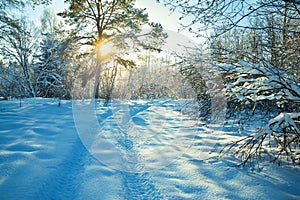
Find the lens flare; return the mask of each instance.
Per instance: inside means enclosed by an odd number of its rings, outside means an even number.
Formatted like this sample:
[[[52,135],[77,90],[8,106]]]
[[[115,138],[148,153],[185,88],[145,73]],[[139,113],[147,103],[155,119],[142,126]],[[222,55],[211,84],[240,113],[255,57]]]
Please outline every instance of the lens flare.
[[[112,53],[113,51],[113,44],[110,42],[106,43],[104,43],[99,46],[99,51],[101,52],[99,52],[102,57],[104,57]]]

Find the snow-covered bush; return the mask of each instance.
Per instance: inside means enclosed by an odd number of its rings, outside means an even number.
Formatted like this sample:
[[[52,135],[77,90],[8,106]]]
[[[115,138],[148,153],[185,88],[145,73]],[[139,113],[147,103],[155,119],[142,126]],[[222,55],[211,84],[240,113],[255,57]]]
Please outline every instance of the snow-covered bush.
[[[226,146],[225,149],[235,152],[241,159],[240,165],[244,165],[255,160],[262,158],[262,152],[267,153],[270,157],[272,161],[280,163],[284,160],[294,164],[300,165],[300,134],[299,130],[300,126],[300,81],[284,71],[278,69],[263,61],[254,64],[245,61],[241,61],[235,64],[228,64],[218,65],[224,74],[224,78],[227,83],[227,90],[228,104],[231,110],[239,111],[247,109],[253,112],[267,112],[267,122],[264,128],[255,135],[247,136]]]
[[[299,129],[300,125],[300,112],[296,113],[281,113],[277,116],[269,121],[267,128],[266,133],[270,134],[272,138],[269,145],[275,147],[273,151],[274,161],[286,156],[291,162],[300,165],[300,133]]]
[[[236,64],[224,65],[218,65],[224,71],[225,75],[225,80],[227,80],[227,95],[231,101],[243,104],[256,104],[262,101],[276,102],[278,107],[284,109],[288,109],[290,106],[290,102],[296,103],[300,103],[300,87],[299,80],[296,80],[292,75],[288,74],[281,70],[277,69],[269,64],[264,62],[253,64],[249,63],[245,61],[242,61]]]

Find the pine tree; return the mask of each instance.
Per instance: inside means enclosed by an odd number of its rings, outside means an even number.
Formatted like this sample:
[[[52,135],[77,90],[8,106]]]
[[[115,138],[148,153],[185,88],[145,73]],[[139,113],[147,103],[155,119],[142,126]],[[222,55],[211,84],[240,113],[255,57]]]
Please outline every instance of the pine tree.
[[[72,70],[71,66],[70,61],[72,57],[71,54],[75,54],[76,49],[74,46],[72,38],[68,38],[68,32],[64,30],[62,23],[60,23],[53,13],[46,9],[43,16],[40,20],[43,22],[42,31],[45,33],[42,33],[43,38],[40,47],[40,54],[36,56],[38,59],[37,66],[35,70],[36,81],[36,85],[38,96],[45,97],[50,97],[69,98],[69,90],[66,82],[67,80],[68,73]]]
[[[66,0],[70,7],[59,15],[65,18],[68,24],[74,27],[73,32],[81,45],[91,45],[93,50],[96,54],[97,58],[96,66],[89,70],[94,70],[95,80],[95,97],[99,98],[100,79],[101,73],[103,70],[100,61],[103,59],[98,50],[102,44],[109,40],[113,41],[115,46],[119,48],[118,55],[113,56],[120,65],[126,68],[132,66],[127,64],[133,64],[132,60],[125,59],[123,56],[128,53],[128,45],[135,48],[141,47],[151,49],[157,49],[157,42],[146,43],[145,37],[151,37],[152,41],[161,41],[161,38],[165,38],[161,25],[149,22],[145,9],[134,8],[135,0],[98,0],[94,1],[88,0],[84,1],[78,0]],[[150,30],[148,33],[140,33],[146,24]],[[129,39],[131,44],[128,44]]]

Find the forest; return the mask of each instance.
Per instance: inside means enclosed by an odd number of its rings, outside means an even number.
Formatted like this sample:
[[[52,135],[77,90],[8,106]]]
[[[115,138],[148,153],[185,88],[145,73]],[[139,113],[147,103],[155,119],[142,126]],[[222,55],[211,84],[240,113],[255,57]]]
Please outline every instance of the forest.
[[[46,7],[51,4],[51,0],[8,0],[0,2],[0,93],[1,99],[44,98],[57,98],[61,100],[94,99],[104,99],[106,106],[111,100],[126,99],[184,99],[195,98],[198,104],[197,117],[207,123],[220,120],[227,121],[233,119],[238,122],[241,132],[252,117],[262,113],[261,119],[265,125],[257,133],[243,137],[224,146],[220,153],[225,155],[230,152],[240,158],[239,167],[255,162],[263,158],[279,164],[287,163],[299,166],[300,162],[300,37],[300,0],[270,0],[262,1],[232,0],[224,1],[220,0],[194,1],[158,0],[152,2],[168,8],[171,13],[177,13],[180,24],[179,30],[187,30],[196,38],[202,38],[202,43],[193,48],[185,47],[185,54],[162,50],[168,33],[160,23],[150,21],[145,9],[135,8],[135,0],[84,0],[64,0],[68,6],[63,12],[55,13]],[[20,12],[27,6],[33,7],[44,4],[45,9],[38,26],[24,16],[17,18],[15,14]]]
[[[85,0],[1,0],[0,5],[0,199],[203,199],[224,199],[228,200],[253,199],[299,199],[300,161],[300,0]],[[59,11],[51,6],[61,7]]]

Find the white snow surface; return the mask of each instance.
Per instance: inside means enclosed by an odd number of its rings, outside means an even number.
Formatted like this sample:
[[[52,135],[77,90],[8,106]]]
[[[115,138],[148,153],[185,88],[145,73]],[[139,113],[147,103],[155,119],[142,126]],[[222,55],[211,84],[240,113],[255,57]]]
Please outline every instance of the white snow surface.
[[[23,99],[21,108],[18,100],[0,102],[0,199],[104,199],[237,199],[300,199],[300,192],[299,188],[300,174],[299,169],[288,167],[280,167],[264,162],[261,169],[252,171],[248,168],[238,168],[230,166],[235,159],[229,161],[216,159],[214,149],[240,135],[229,129],[223,129],[215,125],[200,126],[194,118],[182,114],[175,101],[169,100],[135,101],[127,102],[128,113],[127,120],[128,127],[122,131],[128,131],[126,140],[118,134],[118,112],[110,107],[105,107],[101,104],[97,104],[95,111],[103,135],[121,150],[130,152],[124,155],[133,157],[123,159],[122,165],[117,169],[106,165],[94,156],[85,146],[77,132],[73,116],[71,101],[62,101],[60,107],[56,99]],[[155,165],[162,155],[166,155],[165,160],[169,159],[166,149],[170,151],[172,155],[168,165],[155,169]],[[93,152],[96,152],[97,145],[93,145]],[[131,171],[124,169],[129,166],[133,167]],[[99,146],[99,154],[108,152],[102,152]],[[154,165],[147,169],[149,163]],[[178,137],[182,142],[173,139]],[[121,100],[119,106],[124,106]],[[214,158],[207,159],[209,155]],[[174,154],[178,155],[175,160]]]

